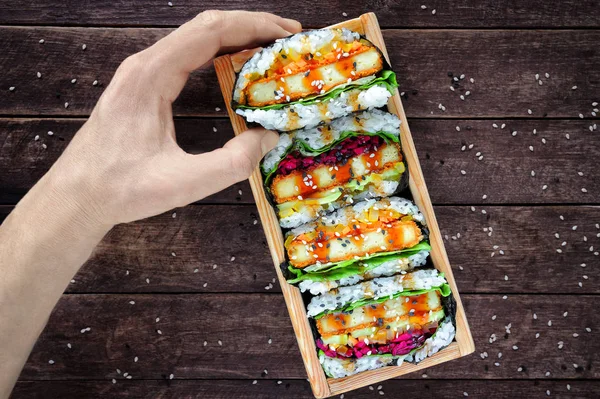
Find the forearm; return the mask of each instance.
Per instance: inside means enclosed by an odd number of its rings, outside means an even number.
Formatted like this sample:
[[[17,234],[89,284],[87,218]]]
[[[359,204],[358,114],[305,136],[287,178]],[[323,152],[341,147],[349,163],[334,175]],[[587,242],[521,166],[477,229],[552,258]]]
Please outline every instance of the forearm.
[[[96,223],[86,208],[86,191],[72,192],[77,182],[70,175],[58,176],[49,171],[21,201],[0,227],[0,398],[7,397],[37,338],[43,329],[54,306],[77,271],[90,255],[93,249],[111,227]]]

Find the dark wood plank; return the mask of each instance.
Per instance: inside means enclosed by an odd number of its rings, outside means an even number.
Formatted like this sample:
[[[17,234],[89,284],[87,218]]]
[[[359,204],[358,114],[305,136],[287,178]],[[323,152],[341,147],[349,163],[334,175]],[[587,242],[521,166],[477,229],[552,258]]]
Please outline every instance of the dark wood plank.
[[[600,198],[600,180],[595,178],[596,161],[600,156],[600,136],[587,130],[589,122],[581,120],[485,120],[434,120],[412,119],[410,124],[433,204],[575,203],[597,203]],[[0,119],[0,203],[15,204],[56,160],[82,123],[82,119]],[[210,118],[206,119],[177,119],[176,126],[178,141],[187,152],[198,153],[222,146],[233,134],[228,120]],[[253,198],[247,182],[243,182],[208,198],[203,202],[234,203],[253,203]],[[54,136],[47,136],[48,131],[54,132]],[[477,153],[484,156],[480,162]],[[534,152],[529,151],[529,145],[533,146]],[[510,134],[517,131],[515,138]],[[495,130],[493,123],[500,127]]]
[[[83,6],[75,0],[64,1],[59,6],[47,0],[39,2],[28,1],[16,3],[5,2],[0,5],[0,24],[89,25],[106,25],[117,26],[150,25],[157,26],[178,25],[193,17],[196,13],[209,9],[244,9],[271,12],[301,21],[305,27],[320,27],[339,22],[345,19],[357,17],[363,13],[376,11],[381,27],[566,27],[599,26],[600,16],[596,2],[592,0],[568,0],[560,2],[518,2],[486,0],[482,1],[471,0],[467,1],[452,0],[434,4],[413,0],[405,1],[385,0],[374,3],[362,2],[350,2],[338,0],[308,4],[281,2],[271,0],[251,3],[239,1],[222,2],[193,0],[182,2],[174,1],[171,8],[166,2],[142,1],[120,4],[116,8],[113,2],[96,0]],[[426,10],[421,9],[421,4],[429,4]]]
[[[184,380],[140,381],[120,379],[115,385],[109,381],[66,381],[56,382],[50,381],[18,382],[13,392],[12,399],[24,398],[28,399],[54,397],[79,399],[100,397],[121,398],[164,398],[181,397],[190,398],[259,399],[289,397],[310,399],[314,398],[307,381],[297,380],[262,380],[253,385],[251,380]],[[364,388],[344,394],[344,398],[353,399],[379,397],[378,392],[383,391],[385,397],[400,397],[410,392],[411,396],[420,398],[453,399],[465,396],[465,392],[471,397],[485,397],[491,399],[502,399],[516,395],[542,397],[549,390],[552,398],[589,398],[592,393],[600,391],[600,381],[551,380],[547,381],[493,381],[459,380],[452,381],[436,380],[390,380],[378,385]]]
[[[35,184],[52,165],[64,150],[76,132],[84,123],[83,119],[5,119],[0,119],[0,204],[16,204],[21,197]],[[230,123],[223,119],[176,120],[177,140],[183,148],[190,153],[200,153],[209,151],[223,146],[233,135]],[[205,203],[217,202],[222,203],[252,203],[253,199],[248,182],[245,181],[234,185],[204,200]],[[48,137],[48,131],[52,131],[53,135]],[[39,141],[35,140],[35,136],[39,136]],[[216,134],[212,128],[217,128]],[[43,148],[44,143],[47,148]]]
[[[384,36],[399,82],[401,92],[405,92],[405,106],[408,117],[560,117],[577,118],[580,113],[589,118],[593,102],[600,91],[599,51],[600,30],[385,30]],[[2,58],[0,66],[4,72],[0,78],[0,115],[88,115],[119,63],[128,55],[144,48],[168,33],[171,29],[141,29],[17,27],[0,28]],[[175,115],[225,116],[223,102],[213,68],[195,72],[174,107]],[[450,91],[451,79],[447,73],[467,75],[455,92]],[[540,87],[533,77],[536,73],[541,74],[545,84]],[[464,102],[458,97],[467,91],[471,93]],[[441,102],[446,108],[445,112],[437,108]],[[91,86],[94,80],[101,82],[97,87]],[[36,77],[37,71],[42,73],[41,80]],[[85,42],[87,49],[83,52],[81,47]],[[73,78],[78,79],[76,84],[70,84]],[[543,76],[546,72],[550,74],[549,80]],[[38,43],[43,37],[45,44]]]
[[[256,213],[254,206],[224,206],[202,205],[178,209],[174,220],[171,213],[134,223],[115,227],[98,246],[91,258],[82,268],[69,288],[68,292],[264,292],[276,276],[260,223],[254,224]],[[600,257],[595,255],[600,249],[600,230],[594,225],[600,222],[600,208],[584,206],[576,207],[477,207],[474,213],[467,207],[442,206],[435,209],[442,233],[448,236],[446,247],[459,289],[461,293],[553,293],[600,294],[600,287],[597,283],[600,276]],[[6,214],[11,208],[0,206],[0,214]],[[491,237],[486,231],[490,226],[494,230]],[[279,285],[275,284],[273,291],[279,291]],[[560,239],[555,238],[554,233],[559,233]]]
[[[109,379],[118,377],[117,368],[132,375],[132,379],[160,379],[171,374],[178,379],[202,379],[223,378],[262,379],[306,378],[305,372],[283,300],[280,295],[252,294],[200,294],[196,295],[68,295],[63,297],[37,343],[23,372],[22,379],[29,380]],[[500,295],[462,295],[477,349],[474,355],[428,369],[427,376],[436,379],[513,379],[542,378],[565,379],[598,379],[600,375],[600,360],[596,355],[600,349],[599,329],[600,315],[594,311],[600,304],[600,296],[512,295],[505,299]],[[405,377],[422,380],[422,372]],[[498,336],[495,342],[489,343],[491,334]],[[481,359],[479,353],[487,352],[489,358]],[[504,327],[512,323],[509,335]],[[81,334],[81,330],[88,327],[92,330]],[[560,340],[565,346],[558,350]]]

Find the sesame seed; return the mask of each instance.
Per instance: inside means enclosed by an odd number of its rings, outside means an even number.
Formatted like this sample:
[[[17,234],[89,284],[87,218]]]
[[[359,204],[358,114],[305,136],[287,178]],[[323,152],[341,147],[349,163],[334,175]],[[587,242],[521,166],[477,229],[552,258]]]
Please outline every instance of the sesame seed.
[[[436,13],[436,9],[433,9],[432,12],[433,15],[437,14]]]
[[[577,88],[576,84],[575,86],[572,86],[572,90],[576,90]]]
[[[136,362],[137,363],[139,359],[137,356],[135,357],[134,358],[134,362]]]
[[[584,117],[585,116],[581,113],[577,116],[579,116],[579,118],[583,119]]]
[[[460,132],[460,127],[458,126],[456,126],[456,131]]]
[[[51,359],[47,362],[51,365],[53,365],[55,363],[54,360]]]
[[[169,377],[170,381],[171,380],[174,378],[174,374],[170,374]]]
[[[68,108],[69,104],[70,103],[66,102],[65,101],[64,106],[65,109]]]
[[[157,329],[156,332],[160,335],[162,335],[162,331],[159,329]]]
[[[534,150],[533,146],[529,146],[529,149],[532,153]]]
[[[112,381],[113,384],[116,384],[116,379],[113,378]]]
[[[426,8],[427,10],[427,6],[425,5],[421,5],[421,9],[425,10]]]
[[[466,175],[466,171],[462,170],[459,172],[463,175]]]
[[[169,7],[173,7],[173,3],[169,1],[168,3],[167,3]]]
[[[34,141],[38,141],[40,137],[41,136],[37,135],[34,137]]]
[[[40,39],[39,42],[41,44],[42,44],[46,41],[44,39]]]
[[[586,188],[582,188],[581,190],[583,193],[587,193],[587,189]]]
[[[130,305],[134,305],[135,303],[136,302],[132,300],[130,301],[129,302]]]

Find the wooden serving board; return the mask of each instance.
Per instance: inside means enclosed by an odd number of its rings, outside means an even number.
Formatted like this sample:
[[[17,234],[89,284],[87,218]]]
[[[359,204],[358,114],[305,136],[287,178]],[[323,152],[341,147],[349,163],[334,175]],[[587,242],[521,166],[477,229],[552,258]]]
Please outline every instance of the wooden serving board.
[[[398,91],[388,101],[388,111],[395,114],[401,119],[400,134],[402,148],[404,152],[409,173],[409,188],[416,204],[425,216],[430,232],[429,240],[432,248],[430,256],[435,267],[445,274],[457,303],[456,322],[456,342],[432,356],[415,365],[406,363],[399,366],[389,366],[343,378],[327,378],[318,359],[315,342],[306,313],[305,306],[299,289],[287,283],[278,265],[285,261],[284,238],[275,213],[268,201],[264,190],[262,177],[259,168],[255,169],[249,180],[281,287],[313,392],[316,398],[324,398],[403,375],[470,354],[475,350],[474,344],[436,219]],[[236,136],[248,129],[244,119],[235,113],[231,106],[235,75],[243,65],[258,49],[253,49],[215,58],[214,63],[220,86]],[[357,32],[363,35],[380,49],[386,58],[390,62],[377,19],[374,13],[367,13],[355,18],[329,27],[343,27]]]

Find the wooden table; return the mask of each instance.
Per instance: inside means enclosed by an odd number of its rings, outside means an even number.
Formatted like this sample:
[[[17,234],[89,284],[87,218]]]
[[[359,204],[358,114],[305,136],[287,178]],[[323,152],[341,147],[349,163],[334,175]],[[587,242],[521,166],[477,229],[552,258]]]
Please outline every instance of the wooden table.
[[[457,0],[428,2],[404,1],[295,3],[271,0],[254,3],[188,0],[119,2],[93,1],[1,2],[0,8],[0,218],[4,217],[58,157],[90,112],[120,62],[129,54],[143,49],[198,12],[208,8],[254,8],[298,19],[307,27],[321,27],[371,10],[377,13],[400,85],[414,139],[477,346],[475,355],[374,387],[346,394],[346,398],[389,396],[436,397],[597,397],[600,390],[600,284],[600,178],[597,171],[600,152],[600,122],[592,113],[600,99],[600,8],[594,0],[533,1]],[[267,289],[276,277],[246,181],[189,207],[113,229],[70,285],[34,349],[13,394],[15,398],[151,397],[306,398],[312,397],[279,287]],[[213,68],[195,72],[174,107],[178,140],[186,151],[199,152],[216,148],[233,136]],[[450,88],[455,76],[460,81],[453,92]]]

